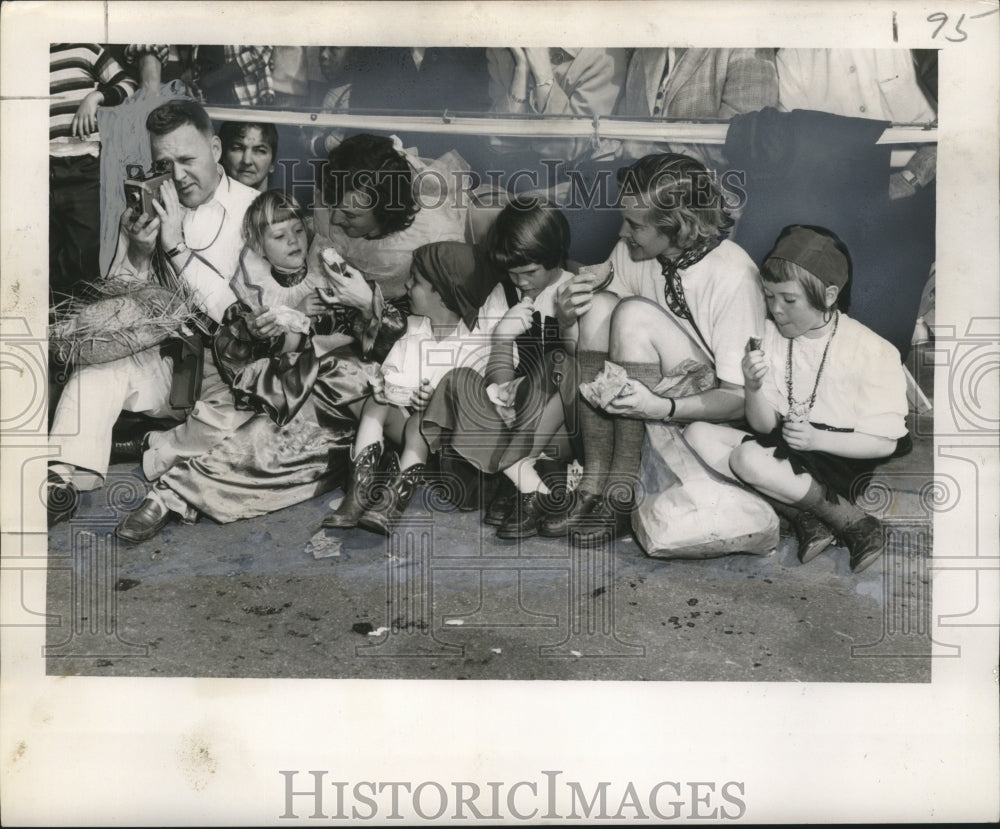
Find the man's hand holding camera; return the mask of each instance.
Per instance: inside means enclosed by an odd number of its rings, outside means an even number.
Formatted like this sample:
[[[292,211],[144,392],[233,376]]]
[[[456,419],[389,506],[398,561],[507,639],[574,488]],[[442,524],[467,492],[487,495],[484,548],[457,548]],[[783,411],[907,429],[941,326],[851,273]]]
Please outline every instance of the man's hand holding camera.
[[[172,180],[167,180],[159,188],[159,200],[153,200],[152,205],[160,221],[160,245],[165,252],[172,251],[184,242],[182,224],[184,213],[178,197],[175,185]]]
[[[160,227],[160,220],[155,216],[148,216],[128,208],[123,214],[119,225],[128,238],[128,259],[138,272],[148,269],[156,245]]]
[[[128,259],[137,270],[145,270],[149,266],[158,240],[164,252],[172,251],[184,243],[182,224],[184,213],[178,198],[175,185],[172,180],[166,180],[159,188],[159,199],[154,199],[151,203],[156,215],[150,215],[135,209],[127,209],[122,217],[120,224],[128,239]]]

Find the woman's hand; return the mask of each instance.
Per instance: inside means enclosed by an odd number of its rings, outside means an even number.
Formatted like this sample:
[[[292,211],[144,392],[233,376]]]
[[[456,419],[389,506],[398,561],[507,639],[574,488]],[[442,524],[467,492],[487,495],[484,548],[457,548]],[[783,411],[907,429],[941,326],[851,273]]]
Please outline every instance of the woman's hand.
[[[71,123],[71,134],[81,139],[85,139],[98,130],[97,119],[97,110],[104,100],[104,96],[102,92],[95,90],[86,95],[79,105]]]
[[[262,339],[271,337],[276,331],[276,325],[273,314],[270,308],[264,306],[246,318],[247,331],[254,337]]]
[[[770,370],[763,350],[757,349],[745,352],[741,365],[744,377],[746,391],[761,391],[764,379]]]
[[[318,288],[308,293],[299,303],[298,309],[310,317],[317,317],[322,316],[328,313],[330,309],[331,303],[325,301],[321,293],[322,288]]]
[[[519,47],[508,47],[508,49],[514,59],[515,67],[522,67],[527,68],[527,64],[526,49]]]
[[[526,60],[530,71],[534,78],[536,86],[553,81],[553,70],[550,55],[549,47],[529,47],[523,49]]]
[[[512,111],[527,105],[528,89],[527,79],[528,75],[528,64],[525,49],[518,47],[508,47],[514,60],[514,68],[508,92],[509,101],[508,106]]]
[[[385,385],[385,379],[381,371],[377,371],[370,381],[372,389],[372,396],[379,405],[389,405],[384,395]]]
[[[159,188],[159,200],[154,199],[152,204],[160,220],[160,244],[165,251],[172,250],[184,241],[182,226],[183,210],[178,198],[176,188],[173,181],[168,179]]]
[[[413,393],[410,404],[413,409],[417,411],[422,411],[427,408],[434,392],[434,388],[431,385],[429,380],[425,379],[421,382],[420,387]]]
[[[530,72],[534,79],[534,87],[531,93],[533,97],[533,108],[537,111],[543,111],[550,95],[554,81],[554,74],[549,49],[545,47],[531,47],[524,50]]]
[[[373,291],[359,271],[345,264],[335,268],[329,265],[321,255],[320,262],[325,275],[330,285],[330,293],[335,299],[336,304],[355,308],[364,313],[370,310],[373,297]]]
[[[557,290],[554,304],[557,318],[562,329],[569,329],[578,319],[589,311],[598,287],[604,280],[601,274],[594,270],[583,270],[562,284]]]
[[[646,420],[662,420],[668,416],[670,405],[668,400],[653,393],[647,386],[637,379],[630,378],[626,383],[620,393],[608,403],[605,409],[610,415]]]
[[[801,451],[817,451],[820,440],[820,432],[807,421],[792,421],[786,420],[782,427],[782,433],[785,440],[791,448]]]
[[[525,298],[510,308],[494,328],[493,336],[498,339],[514,339],[530,329],[534,310],[532,298]]]

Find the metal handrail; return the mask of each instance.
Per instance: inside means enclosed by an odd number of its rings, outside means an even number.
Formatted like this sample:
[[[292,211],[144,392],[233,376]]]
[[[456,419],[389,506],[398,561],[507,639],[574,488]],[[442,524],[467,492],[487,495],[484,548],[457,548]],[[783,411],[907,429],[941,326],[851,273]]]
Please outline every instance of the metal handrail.
[[[578,138],[662,141],[698,144],[725,144],[729,121],[705,121],[603,117],[546,116],[500,116],[494,113],[479,115],[464,113],[419,114],[391,113],[381,110],[336,113],[260,108],[207,106],[206,111],[215,120],[263,122],[293,126],[338,128],[387,132],[430,133],[491,136],[496,135],[532,138]],[[937,122],[929,124],[894,124],[886,129],[876,143],[881,144],[937,143]]]

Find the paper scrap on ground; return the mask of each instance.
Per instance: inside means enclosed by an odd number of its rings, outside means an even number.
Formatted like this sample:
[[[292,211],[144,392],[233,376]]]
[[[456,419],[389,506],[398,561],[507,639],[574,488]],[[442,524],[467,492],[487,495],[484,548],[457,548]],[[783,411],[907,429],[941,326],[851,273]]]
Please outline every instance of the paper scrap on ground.
[[[327,536],[324,530],[321,530],[312,537],[305,547],[305,552],[311,554],[314,559],[320,559],[338,556],[341,554],[341,546],[342,542],[340,538]]]

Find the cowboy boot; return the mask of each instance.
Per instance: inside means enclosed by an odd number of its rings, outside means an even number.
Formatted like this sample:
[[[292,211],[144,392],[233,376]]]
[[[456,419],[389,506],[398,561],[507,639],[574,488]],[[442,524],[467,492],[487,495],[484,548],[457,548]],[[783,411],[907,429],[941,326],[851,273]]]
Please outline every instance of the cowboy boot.
[[[798,540],[798,557],[801,563],[807,563],[813,559],[833,544],[835,540],[833,531],[811,511],[801,510],[792,519],[792,524]]]
[[[882,522],[873,516],[867,514],[864,518],[848,526],[839,532],[840,538],[850,553],[850,568],[852,573],[858,573],[864,570],[883,554],[886,542],[886,530]]]
[[[406,509],[422,479],[426,464],[417,464],[400,471],[398,455],[394,452],[389,455],[385,471],[381,473],[368,492],[371,505],[359,518],[357,525],[373,532],[390,535],[398,520]]]
[[[339,507],[323,519],[322,526],[328,528],[351,528],[357,525],[358,521],[369,505],[369,491],[376,476],[376,472],[382,453],[382,445],[377,442],[365,446],[351,462],[351,473],[344,497]]]

